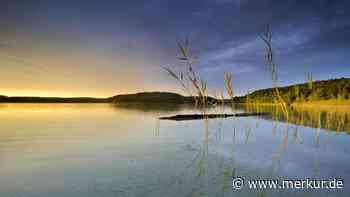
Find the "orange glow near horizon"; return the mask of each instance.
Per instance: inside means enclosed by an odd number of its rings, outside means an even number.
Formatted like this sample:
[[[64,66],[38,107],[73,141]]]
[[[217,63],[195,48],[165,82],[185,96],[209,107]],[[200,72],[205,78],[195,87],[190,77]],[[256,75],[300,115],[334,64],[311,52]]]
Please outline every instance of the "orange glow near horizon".
[[[88,97],[101,98],[105,98],[113,96],[120,94],[124,94],[135,93],[138,91],[127,91],[108,93],[104,93],[98,92],[100,93],[94,92],[87,93],[82,92],[78,92],[58,91],[52,91],[32,90],[13,90],[15,91],[10,90],[6,90],[4,91],[0,91],[0,95],[14,97],[18,96],[31,97],[67,97],[65,98],[74,97]],[[153,91],[151,90],[144,90],[147,91]],[[158,90],[153,90],[156,91]]]
[[[0,91],[0,95],[9,96],[25,96],[44,97],[102,97],[100,98],[112,96],[114,95],[100,94],[92,94],[71,92],[53,91],[32,90],[31,90],[7,90],[3,91]]]
[[[9,96],[61,97],[89,97],[104,98],[113,96],[119,94],[133,93],[147,91],[169,91],[176,92],[182,90],[171,80],[162,71],[161,63],[155,62],[141,54],[135,55],[124,52],[122,48],[120,52],[100,51],[93,48],[86,48],[78,44],[54,41],[41,42],[41,45],[29,42],[30,39],[23,38],[23,43],[27,43],[20,47],[6,48],[0,48],[0,65],[2,66],[0,74],[1,83],[0,90],[0,95]]]
[[[136,87],[131,87],[128,91],[128,88],[120,88],[116,91],[112,90],[107,90],[105,91],[101,90],[91,89],[91,91],[76,90],[64,91],[51,89],[44,90],[46,89],[13,89],[15,90],[9,89],[0,89],[0,95],[12,97],[20,96],[29,97],[67,97],[85,97],[104,98],[111,97],[120,94],[130,94],[140,92],[164,91],[167,92],[174,92],[182,94],[182,92],[177,90],[177,88],[173,86],[156,86],[152,88],[150,87],[143,87],[136,89]]]

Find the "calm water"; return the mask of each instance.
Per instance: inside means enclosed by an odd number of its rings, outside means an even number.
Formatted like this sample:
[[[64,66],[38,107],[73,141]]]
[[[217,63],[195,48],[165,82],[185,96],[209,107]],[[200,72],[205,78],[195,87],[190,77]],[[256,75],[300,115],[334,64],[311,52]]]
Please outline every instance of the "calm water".
[[[346,132],[349,128],[349,111],[327,113],[301,112],[302,116],[294,114],[288,125],[283,118],[264,118],[252,117],[187,121],[180,122],[157,120],[158,116],[193,112],[197,110],[184,107],[169,106],[155,107],[133,106],[113,106],[106,104],[0,104],[0,197],[85,197],[140,196],[161,197],[184,196],[189,197],[212,196],[350,196],[350,135]],[[294,179],[317,178],[322,179],[339,178],[344,180],[344,190],[250,190],[246,188],[240,191],[234,191],[231,187],[232,175],[247,178],[279,178]],[[231,112],[228,108],[213,108],[214,112]],[[338,126],[331,123],[338,122],[342,123]],[[241,111],[246,109],[236,109]]]

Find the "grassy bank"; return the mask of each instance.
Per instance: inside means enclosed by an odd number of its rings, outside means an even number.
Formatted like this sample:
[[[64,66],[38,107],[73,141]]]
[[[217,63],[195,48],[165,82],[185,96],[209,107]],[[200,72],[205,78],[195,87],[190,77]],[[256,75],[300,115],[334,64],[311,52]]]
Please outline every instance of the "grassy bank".
[[[313,101],[303,102],[299,102],[293,103],[290,105],[294,108],[313,109],[323,110],[332,111],[345,111],[349,112],[350,110],[350,100],[343,100],[333,99],[331,100]]]
[[[332,99],[328,100],[311,101],[297,102],[293,102],[288,105],[294,108],[320,108],[325,109],[340,108],[344,110],[350,110],[350,100],[340,99]],[[281,104],[269,102],[258,102],[250,101],[249,103],[245,102],[246,103],[235,103],[244,105],[246,104],[260,106],[277,106]]]

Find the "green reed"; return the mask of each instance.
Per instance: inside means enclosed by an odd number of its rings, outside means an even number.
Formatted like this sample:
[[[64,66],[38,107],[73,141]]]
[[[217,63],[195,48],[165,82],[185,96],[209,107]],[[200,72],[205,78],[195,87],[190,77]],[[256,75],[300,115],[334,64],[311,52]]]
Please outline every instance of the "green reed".
[[[288,119],[288,107],[286,103],[282,97],[281,96],[278,87],[277,88],[278,76],[277,65],[274,60],[274,54],[272,42],[272,32],[269,25],[268,25],[264,33],[260,35],[260,37],[264,42],[266,46],[266,56],[265,54],[266,63],[270,66],[272,83],[273,83],[273,88],[275,92],[275,103],[281,106],[284,113],[287,119]]]
[[[207,86],[207,82],[200,77],[199,73],[195,70],[194,66],[194,62],[195,58],[190,55],[190,42],[188,37],[183,41],[178,41],[178,47],[180,55],[178,58],[186,67],[179,72],[178,73],[171,69],[166,67],[164,68],[170,77],[174,78],[181,86],[187,93],[195,99],[195,104],[206,108],[207,104],[208,93]]]

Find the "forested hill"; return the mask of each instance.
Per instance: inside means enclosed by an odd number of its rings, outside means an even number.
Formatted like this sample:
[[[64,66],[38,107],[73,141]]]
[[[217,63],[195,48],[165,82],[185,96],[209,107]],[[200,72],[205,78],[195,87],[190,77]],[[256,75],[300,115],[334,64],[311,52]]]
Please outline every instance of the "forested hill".
[[[298,102],[317,101],[334,99],[341,100],[350,100],[350,78],[341,78],[339,79],[334,79],[310,82],[288,86],[283,87],[279,87],[279,92],[285,102],[289,103]],[[239,97],[235,97],[235,102],[239,103],[243,103],[248,100],[253,102],[270,103],[274,101],[274,89],[270,88],[268,89],[264,89],[258,90],[244,96]]]

